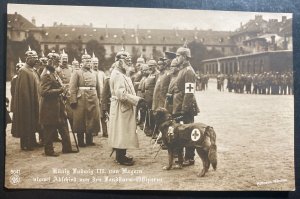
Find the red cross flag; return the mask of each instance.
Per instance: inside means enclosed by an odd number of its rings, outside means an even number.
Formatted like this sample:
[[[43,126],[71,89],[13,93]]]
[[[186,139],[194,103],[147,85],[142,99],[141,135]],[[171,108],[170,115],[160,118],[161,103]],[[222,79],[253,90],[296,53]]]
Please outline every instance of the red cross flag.
[[[194,93],[195,91],[195,83],[187,82],[189,83],[185,83],[185,91],[186,95],[188,93]]]

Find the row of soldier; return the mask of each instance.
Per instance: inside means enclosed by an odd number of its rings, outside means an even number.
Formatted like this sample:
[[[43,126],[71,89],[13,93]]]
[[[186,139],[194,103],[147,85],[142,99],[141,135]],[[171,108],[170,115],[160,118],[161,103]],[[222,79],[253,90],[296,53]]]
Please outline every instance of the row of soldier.
[[[261,94],[280,95],[278,94],[284,95],[289,94],[287,95],[293,94],[294,90],[293,83],[293,72],[278,73],[280,72],[266,72],[258,74],[254,74],[246,73],[245,74],[237,72],[236,74],[225,75],[220,72],[217,76],[217,90],[224,91],[224,83],[227,78],[227,84],[226,88],[227,88],[229,92],[253,94]]]
[[[93,135],[97,135],[101,125],[104,138],[108,136],[108,143],[116,152],[116,160],[119,164],[128,165],[133,165],[133,158],[126,156],[126,149],[138,146],[134,125],[139,124],[148,136],[156,134],[155,130],[153,111],[160,107],[165,107],[179,122],[188,123],[194,122],[194,117],[199,111],[194,94],[194,90],[196,79],[195,73],[189,62],[191,51],[186,46],[178,48],[177,53],[167,52],[157,63],[153,58],[146,62],[141,56],[134,67],[130,55],[122,49],[116,56],[115,61],[110,70],[112,78],[105,78],[104,72],[98,70],[98,61],[96,57],[92,57],[86,53],[82,57],[82,67],[74,60],[71,68],[68,64],[68,58],[66,53],[59,54],[52,52],[38,60],[36,51],[29,49],[26,53],[26,62],[18,64],[18,74],[12,81],[12,103],[11,110],[13,114],[12,135],[21,139],[21,150],[30,150],[39,145],[34,134],[39,131],[39,139],[43,142],[46,156],[58,156],[58,153],[54,152],[53,143],[58,132],[62,139],[62,153],[68,153],[79,152],[71,147],[67,118],[68,119],[73,133],[76,133],[79,147],[94,146]],[[124,122],[121,116],[117,116],[119,106],[121,115],[127,114],[129,109],[137,107],[138,111],[134,113],[135,124]],[[194,165],[194,148],[186,147],[185,152],[185,165]],[[127,135],[126,129],[134,131],[134,135]],[[131,120],[131,116],[125,118]],[[133,86],[133,91],[129,85]],[[107,132],[107,122],[109,123]]]
[[[229,75],[227,78],[227,88],[229,92],[256,94],[263,94],[278,95],[280,94],[284,95],[289,94],[293,94],[293,73],[289,72],[285,73],[273,72],[266,72],[262,73],[253,75],[248,73],[244,74],[238,73],[234,75]]]

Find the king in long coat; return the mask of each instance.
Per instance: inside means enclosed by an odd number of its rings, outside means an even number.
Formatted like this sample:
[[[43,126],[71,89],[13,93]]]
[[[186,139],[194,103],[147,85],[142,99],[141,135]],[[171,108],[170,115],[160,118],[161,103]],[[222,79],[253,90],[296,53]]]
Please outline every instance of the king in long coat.
[[[110,146],[114,148],[122,149],[135,148],[139,147],[137,134],[136,131],[136,106],[140,98],[141,97],[136,96],[135,89],[129,76],[128,78],[123,70],[117,67],[113,69],[110,79],[111,99],[110,113],[108,133],[108,141]]]

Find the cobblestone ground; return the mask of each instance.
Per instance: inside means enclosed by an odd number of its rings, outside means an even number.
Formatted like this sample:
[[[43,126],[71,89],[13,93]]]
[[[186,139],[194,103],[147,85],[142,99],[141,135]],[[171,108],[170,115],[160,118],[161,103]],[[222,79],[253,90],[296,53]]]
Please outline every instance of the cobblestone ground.
[[[208,91],[202,92],[197,92],[196,97],[201,111],[195,120],[213,126],[217,134],[218,158],[218,167],[217,171],[210,170],[205,177],[201,178],[195,175],[202,169],[202,164],[197,156],[195,165],[178,170],[163,171],[162,167],[167,164],[167,151],[160,151],[154,160],[158,147],[152,148],[151,140],[139,131],[140,148],[127,152],[134,157],[136,164],[131,167],[118,166],[114,161],[114,157],[109,157],[111,150],[107,144],[107,139],[100,136],[95,138],[96,146],[81,149],[79,154],[62,154],[58,157],[46,157],[43,153],[43,148],[38,148],[31,152],[25,152],[20,150],[18,139],[12,137],[10,131],[12,125],[8,126],[6,133],[6,160],[5,185],[9,188],[38,188],[61,189],[122,189],[141,190],[145,189],[152,190],[275,190],[291,190],[295,189],[294,164],[294,99],[292,95],[281,96],[261,95],[239,94],[217,91],[215,79],[210,79]],[[55,151],[61,152],[61,143],[55,143]],[[8,83],[6,91],[10,89]],[[57,175],[54,171],[59,171]]]

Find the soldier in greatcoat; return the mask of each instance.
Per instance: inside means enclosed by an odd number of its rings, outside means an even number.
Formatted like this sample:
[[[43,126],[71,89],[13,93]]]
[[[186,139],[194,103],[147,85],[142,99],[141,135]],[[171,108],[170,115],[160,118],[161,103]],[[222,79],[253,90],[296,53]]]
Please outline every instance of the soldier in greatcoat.
[[[144,131],[147,136],[151,136],[153,135],[154,125],[154,117],[152,108],[154,89],[157,81],[158,75],[158,73],[156,69],[157,65],[157,62],[152,58],[147,62],[149,69],[149,74],[144,81],[145,86],[144,87],[144,97],[147,103],[149,109],[148,110],[146,114],[146,120],[145,127]]]
[[[165,52],[165,56],[159,60],[163,63],[157,65],[159,66],[158,69],[160,72],[158,75],[158,77],[155,86],[153,97],[152,109],[154,112],[157,108],[161,107],[164,107],[165,105],[166,96],[168,92],[168,89],[170,82],[172,74],[172,73],[170,70],[171,61],[176,57],[176,54],[171,52],[167,52],[169,51]]]
[[[129,70],[129,66],[126,64],[125,59],[129,54],[124,51],[122,51],[117,54],[118,59],[115,64],[115,67],[112,71],[110,79],[111,101],[109,120],[108,131],[108,141],[109,145],[116,151],[116,160],[119,164],[123,165],[130,166],[134,164],[133,158],[125,156],[127,149],[132,148],[138,148],[139,146],[138,139],[136,131],[136,106],[141,107],[146,107],[146,102],[136,95],[133,84],[130,78],[126,75],[126,71]]]
[[[19,57],[19,61],[16,65],[16,75],[14,76],[13,77],[11,81],[11,90],[10,88],[11,94],[11,99],[10,110],[13,114],[14,110],[13,103],[12,103],[14,100],[15,96],[15,92],[16,82],[18,78],[19,70],[21,68],[25,66],[25,63],[22,62],[20,58]]]
[[[58,153],[54,152],[53,145],[54,137],[58,131],[62,139],[62,153],[69,153],[78,152],[72,150],[71,142],[70,139],[66,112],[62,94],[65,92],[66,86],[63,85],[63,82],[60,78],[55,69],[59,60],[59,55],[55,53],[48,53],[48,63],[46,67],[46,72],[41,78],[41,86],[40,93],[41,97],[40,106],[40,111],[39,116],[40,122],[43,127],[44,141],[44,148],[46,156],[53,156],[55,157],[59,155]]]
[[[105,78],[105,73],[101,70],[99,70],[99,59],[95,56],[94,52],[91,60],[94,73],[97,75],[98,82],[99,86],[100,100],[99,108],[100,112],[100,119],[101,123],[100,124],[101,127],[100,132],[102,128],[102,132],[105,136],[106,133],[104,133],[103,128],[104,125],[106,125],[105,118],[105,117],[102,113],[101,105],[103,100],[103,90]],[[95,135],[98,135],[98,133],[97,131]]]
[[[14,92],[13,109],[14,109],[12,125],[12,133],[13,137],[20,138],[21,149],[27,151],[33,150],[33,149],[37,144],[35,134],[39,129],[39,79],[38,75],[34,69],[34,67],[38,62],[38,57],[36,51],[30,49],[30,46],[27,52],[26,50],[26,61],[25,66],[19,69],[18,77],[16,81]]]
[[[82,63],[83,65],[81,69],[73,72],[70,82],[70,104],[73,111],[73,131],[77,133],[78,143],[79,147],[92,146],[96,144],[93,141],[93,134],[100,131],[99,103],[100,95],[99,90],[99,83],[97,79],[97,75],[92,71],[91,60],[91,56],[87,54],[86,50],[82,57]],[[85,136],[85,142],[83,141]]]
[[[55,68],[57,73],[62,81],[63,85],[65,88],[64,98],[66,107],[67,116],[70,123],[72,129],[73,119],[73,112],[70,106],[70,85],[69,85],[73,69],[72,67],[68,65],[68,54],[66,54],[64,50],[60,56],[60,64],[59,66]]]
[[[178,62],[179,71],[175,81],[175,85],[173,99],[173,115],[181,116],[180,122],[182,122],[186,124],[194,122],[194,117],[199,113],[199,109],[194,95],[195,89],[196,77],[195,72],[191,65],[189,61],[191,57],[191,53],[189,48],[185,45],[177,49],[176,56],[177,64]],[[185,160],[183,163],[184,166],[194,165],[195,147],[185,147]]]

